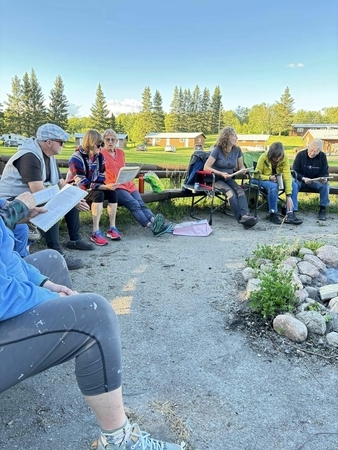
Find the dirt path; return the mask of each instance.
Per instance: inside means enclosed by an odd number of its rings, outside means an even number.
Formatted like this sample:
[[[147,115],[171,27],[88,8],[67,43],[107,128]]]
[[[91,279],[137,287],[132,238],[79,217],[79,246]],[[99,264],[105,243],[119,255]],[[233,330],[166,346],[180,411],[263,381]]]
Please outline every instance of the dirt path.
[[[259,243],[317,239],[337,245],[338,217],[330,215],[326,223],[317,223],[315,214],[307,214],[301,227],[277,227],[262,219],[254,229],[244,230],[231,217],[215,214],[212,235],[206,238],[177,237],[170,235],[155,238],[135,224],[123,230],[123,240],[87,254],[91,258],[85,268],[72,272],[76,290],[96,291],[110,300],[118,313],[123,344],[124,392],[126,406],[148,431],[161,438],[176,440],[187,439],[187,450],[338,450],[337,366],[325,359],[295,352],[288,353],[285,348],[267,337],[257,343],[257,336],[228,327],[239,315],[244,285],[240,275],[245,259]],[[75,382],[72,362],[24,382],[1,395],[0,447],[24,450],[48,449],[63,450],[87,450],[97,435],[96,421],[82,399]]]

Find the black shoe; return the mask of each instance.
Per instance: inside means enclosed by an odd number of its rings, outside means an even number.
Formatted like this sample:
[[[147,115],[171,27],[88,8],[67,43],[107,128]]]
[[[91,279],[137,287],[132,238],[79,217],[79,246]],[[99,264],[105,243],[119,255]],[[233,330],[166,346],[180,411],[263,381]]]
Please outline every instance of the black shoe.
[[[66,245],[67,248],[75,250],[94,250],[95,247],[94,246],[92,243],[88,242],[81,238],[82,239],[80,239],[76,241],[68,241],[68,243]]]
[[[325,207],[321,207],[318,214],[318,220],[325,221],[327,220],[326,211]]]
[[[278,215],[277,213],[270,213],[270,219],[269,217],[270,222],[274,223],[275,224],[279,225],[283,222],[282,221]]]
[[[303,220],[297,218],[294,212],[287,214],[287,216],[284,222],[286,224],[299,225],[303,223]]]
[[[66,255],[63,255],[67,265],[69,271],[70,270],[75,270],[83,267],[84,265],[84,263],[82,259],[78,258],[74,258],[70,256]]]
[[[259,221],[259,217],[249,216],[244,219],[240,219],[239,223],[241,223],[244,227],[245,228],[250,228],[256,225],[256,223]]]

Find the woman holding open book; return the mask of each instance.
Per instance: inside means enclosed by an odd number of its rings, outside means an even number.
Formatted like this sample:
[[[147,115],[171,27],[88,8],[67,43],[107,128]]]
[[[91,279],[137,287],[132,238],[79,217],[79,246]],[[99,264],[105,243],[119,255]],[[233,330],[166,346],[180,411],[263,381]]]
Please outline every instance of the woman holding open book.
[[[243,160],[243,154],[241,148],[236,145],[237,141],[237,135],[235,131],[232,127],[226,127],[221,131],[208,159],[204,166],[204,171],[209,171],[214,173],[216,177],[216,187],[227,196],[232,210],[237,221],[242,224],[245,228],[249,228],[255,225],[258,221],[258,217],[250,215],[247,201],[244,190],[241,186],[239,186],[233,178],[235,169],[239,172],[243,173],[247,170],[244,165]]]
[[[92,129],[85,133],[82,144],[71,157],[69,161],[69,170],[65,181],[89,192],[85,200],[91,204],[91,208],[93,220],[93,230],[90,238],[95,244],[100,246],[107,245],[108,241],[99,228],[100,220],[102,213],[104,200],[108,200],[107,211],[110,227],[106,234],[111,240],[120,240],[121,236],[115,225],[117,206],[117,196],[114,183],[106,183],[105,166],[105,161],[103,155],[98,151],[104,146],[101,134],[97,131]]]
[[[131,212],[134,217],[142,226],[151,230],[155,236],[159,236],[170,230],[173,226],[169,223],[165,223],[165,219],[162,214],[157,214],[156,217],[148,207],[144,203],[134,182],[130,181],[117,186],[115,190],[118,196],[118,204],[127,208]],[[117,177],[120,169],[126,165],[124,151],[121,149],[116,147],[118,140],[116,132],[112,129],[108,129],[103,133],[104,147],[101,151],[101,153],[104,157],[106,166],[106,183],[116,183]]]

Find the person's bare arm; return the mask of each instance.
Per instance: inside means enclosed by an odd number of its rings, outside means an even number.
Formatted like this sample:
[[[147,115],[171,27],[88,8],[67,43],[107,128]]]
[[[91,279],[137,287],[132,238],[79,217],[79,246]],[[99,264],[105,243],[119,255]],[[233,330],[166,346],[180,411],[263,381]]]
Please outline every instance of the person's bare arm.
[[[31,181],[33,182],[28,182],[28,186],[29,186],[31,192],[33,193],[38,192],[46,188],[43,183],[42,181]]]

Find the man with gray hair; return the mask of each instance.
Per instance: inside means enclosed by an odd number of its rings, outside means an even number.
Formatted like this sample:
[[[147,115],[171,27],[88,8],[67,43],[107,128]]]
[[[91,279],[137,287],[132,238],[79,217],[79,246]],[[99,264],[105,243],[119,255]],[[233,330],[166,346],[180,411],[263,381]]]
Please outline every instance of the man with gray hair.
[[[65,185],[65,181],[62,176],[56,163],[55,156],[61,153],[64,144],[69,138],[69,134],[57,125],[47,123],[39,127],[36,134],[36,138],[26,139],[23,144],[19,146],[17,151],[9,160],[6,165],[0,180],[0,196],[7,200],[13,199],[22,193],[27,191],[33,193],[40,191],[51,185],[58,185],[60,189]],[[71,209],[65,216],[70,239],[67,244],[67,248],[79,250],[92,250],[94,245],[82,239],[80,233],[80,226],[79,211],[89,211],[89,206],[83,199],[76,207]],[[45,234],[45,239],[48,247],[57,251],[63,254],[59,240],[59,221],[49,229]],[[84,265],[83,261],[79,258],[75,258],[65,255],[66,262],[69,269],[78,269]]]
[[[304,187],[309,188],[315,192],[319,193],[319,206],[318,219],[324,221],[326,220],[326,208],[329,204],[329,193],[330,187],[328,182],[329,170],[326,154],[322,151],[323,145],[323,141],[319,139],[314,139],[307,148],[297,153],[296,157],[293,164],[293,170],[296,172],[298,191]]]

